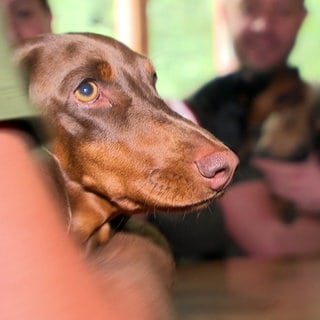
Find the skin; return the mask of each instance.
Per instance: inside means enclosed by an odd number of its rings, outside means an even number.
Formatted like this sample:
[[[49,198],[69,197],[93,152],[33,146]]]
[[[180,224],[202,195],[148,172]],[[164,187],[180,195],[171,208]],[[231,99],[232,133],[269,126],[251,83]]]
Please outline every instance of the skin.
[[[2,0],[3,10],[7,13],[8,29],[8,36],[10,43],[15,44],[19,43],[24,40],[30,38],[39,34],[48,33],[52,32],[51,26],[52,18],[51,11],[42,4],[40,0]]]
[[[254,256],[268,256],[301,255],[316,253],[320,252],[320,223],[318,218],[320,211],[320,168],[315,156],[311,155],[306,161],[298,163],[291,163],[262,159],[253,159],[253,164],[262,170],[265,176],[265,180],[255,181],[250,181],[234,184],[225,194],[220,201],[225,217],[228,230],[235,241],[245,253]],[[225,11],[228,21],[234,46],[242,68],[256,72],[268,71],[287,64],[288,56],[295,43],[296,36],[306,15],[306,11],[301,0],[225,0]],[[298,215],[293,224],[285,224],[278,217],[273,202],[272,193],[293,201],[298,210]]]
[[[0,251],[7,253],[0,255],[1,276],[0,285],[4,293],[0,302],[0,311],[2,319],[67,319],[141,319],[171,319],[170,291],[173,267],[171,259],[161,248],[138,236],[119,233],[95,256],[90,261],[98,260],[99,265],[89,263],[70,239],[60,218],[60,207],[53,201],[49,187],[40,173],[39,165],[30,155],[30,140],[20,132],[9,128],[0,128],[0,154],[2,161],[0,192],[3,197],[1,202],[0,211],[1,222],[0,227],[1,238]]]
[[[320,204],[320,188],[319,184],[320,178],[320,170],[318,156],[312,153],[305,162],[299,163],[288,163],[270,160],[259,159],[257,158],[253,160],[255,166],[264,171],[267,182],[274,193],[282,197],[295,203],[300,210],[300,214],[319,216]]]
[[[225,8],[225,12],[233,44],[242,67],[257,71],[266,71],[277,67],[286,63],[289,54],[294,46],[297,33],[306,15],[306,11],[301,0],[231,0],[226,0]]]

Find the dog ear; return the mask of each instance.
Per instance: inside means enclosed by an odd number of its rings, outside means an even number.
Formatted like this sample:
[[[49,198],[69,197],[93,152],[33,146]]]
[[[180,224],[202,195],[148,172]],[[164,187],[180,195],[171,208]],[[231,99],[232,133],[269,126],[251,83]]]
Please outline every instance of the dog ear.
[[[41,47],[44,45],[44,36],[40,35],[24,41],[18,45],[16,47],[14,51],[14,62],[18,64],[29,56],[32,51]]]
[[[36,71],[35,70],[40,52],[43,48],[43,38],[44,37],[40,36],[24,42],[16,48],[14,52],[13,61],[22,71],[22,76],[24,80],[24,84],[25,83],[27,87],[32,76],[32,71]]]

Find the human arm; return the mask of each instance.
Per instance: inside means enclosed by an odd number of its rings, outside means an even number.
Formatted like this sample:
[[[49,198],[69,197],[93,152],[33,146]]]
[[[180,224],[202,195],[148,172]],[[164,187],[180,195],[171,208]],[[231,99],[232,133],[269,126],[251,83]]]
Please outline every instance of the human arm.
[[[0,194],[2,195],[0,209],[1,222],[0,227],[1,238],[0,247],[1,274],[0,281],[3,294],[0,304],[1,314],[4,319],[69,319],[75,316],[89,315],[97,309],[97,319],[102,319],[101,304],[99,297],[99,292],[95,289],[79,255],[69,242],[66,234],[58,220],[58,209],[52,201],[38,173],[30,154],[30,148],[28,138],[24,137],[22,133],[14,129],[2,128],[0,134],[1,175]],[[84,304],[85,295],[92,291],[92,297],[85,309]],[[75,307],[81,301],[78,311]]]
[[[139,319],[170,319],[170,305],[168,289],[168,281],[172,267],[170,258],[156,246],[136,236],[127,235],[123,237],[117,236],[101,254],[100,258],[105,260],[104,269],[96,269],[85,261],[83,256],[70,240],[60,220],[60,213],[40,175],[34,160],[30,155],[30,143],[21,132],[15,129],[2,129],[0,134],[1,177],[0,192],[2,196],[0,208],[0,231],[1,235],[0,250],[0,286],[3,293],[0,302],[0,314],[3,319],[93,319]],[[108,258],[108,253],[113,253],[117,253]],[[150,317],[151,310],[156,317]]]
[[[225,218],[226,225],[228,232],[237,245],[248,255],[265,257],[270,256],[293,255],[311,254],[320,252],[320,222],[316,219],[305,216],[298,216],[290,225],[283,222],[277,217],[275,208],[268,187],[263,180],[251,180],[234,184],[219,201]]]

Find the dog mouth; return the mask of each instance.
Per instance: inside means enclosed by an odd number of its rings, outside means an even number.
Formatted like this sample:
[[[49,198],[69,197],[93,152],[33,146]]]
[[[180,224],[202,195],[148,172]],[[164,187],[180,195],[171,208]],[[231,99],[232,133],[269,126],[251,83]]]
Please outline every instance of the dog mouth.
[[[121,210],[125,211],[130,214],[139,213],[148,213],[157,211],[161,212],[170,213],[186,213],[202,209],[208,206],[212,202],[223,195],[226,189],[224,188],[217,191],[210,190],[206,195],[199,196],[187,196],[180,198],[176,198],[172,197],[172,193],[159,193],[154,193],[152,197],[149,199],[150,194],[140,199],[136,198],[129,198],[127,197],[119,198],[114,201]]]
[[[168,201],[169,198],[168,195],[164,196],[156,195],[157,200],[144,198],[139,199],[131,197],[126,196],[122,196],[114,197],[106,195],[104,192],[96,190],[92,188],[88,188],[84,187],[85,191],[92,193],[109,203],[113,205],[117,210],[115,211],[131,215],[134,214],[155,212],[156,211],[160,212],[185,213],[202,209],[208,206],[210,203],[223,195],[225,191],[225,189],[220,190],[215,192],[212,192],[205,197],[197,200],[189,196],[188,199],[183,199]],[[112,217],[118,214],[113,214]]]
[[[211,153],[202,157],[197,161],[188,166],[188,170],[175,170],[176,166],[172,165],[173,169],[168,170],[165,168],[153,168],[148,171],[144,170],[142,174],[135,174],[136,179],[122,179],[122,176],[117,176],[107,175],[106,179],[102,178],[97,179],[87,175],[82,178],[82,186],[85,192],[93,193],[101,199],[113,207],[113,211],[112,215],[119,213],[133,214],[150,212],[155,211],[168,212],[189,212],[204,208],[215,199],[223,195],[232,178],[234,168],[236,165],[236,158],[232,156],[226,151]],[[224,159],[228,157],[228,163]]]
[[[212,196],[197,202],[194,202],[190,204],[178,205],[171,207],[171,208],[163,206],[153,208],[153,211],[159,211],[167,214],[170,209],[170,213],[188,213],[193,211],[197,211],[205,208],[210,205],[213,201],[218,199],[219,198],[224,194],[225,190],[221,190]],[[149,208],[148,213],[150,210]]]

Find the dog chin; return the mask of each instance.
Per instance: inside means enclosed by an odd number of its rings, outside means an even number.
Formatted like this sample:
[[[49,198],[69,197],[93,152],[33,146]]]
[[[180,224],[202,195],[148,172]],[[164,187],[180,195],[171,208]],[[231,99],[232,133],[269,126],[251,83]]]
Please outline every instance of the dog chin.
[[[220,191],[207,198],[200,201],[194,202],[195,201],[176,203],[173,205],[164,205],[156,207],[151,208],[152,212],[157,211],[165,213],[167,213],[169,209],[171,214],[172,213],[187,213],[200,210],[205,208],[209,206],[212,202],[218,198],[223,195],[224,191]]]
[[[119,198],[114,201],[121,210],[121,211],[131,215],[135,214],[155,212],[162,212],[166,213],[170,210],[170,213],[186,213],[199,210],[205,208],[213,201],[223,195],[224,191],[219,191],[204,199],[199,200],[195,201],[191,199],[186,199],[183,201],[175,201],[174,203],[161,200],[156,201],[152,200],[150,203],[148,200],[141,201],[141,200],[135,200],[127,198]]]

